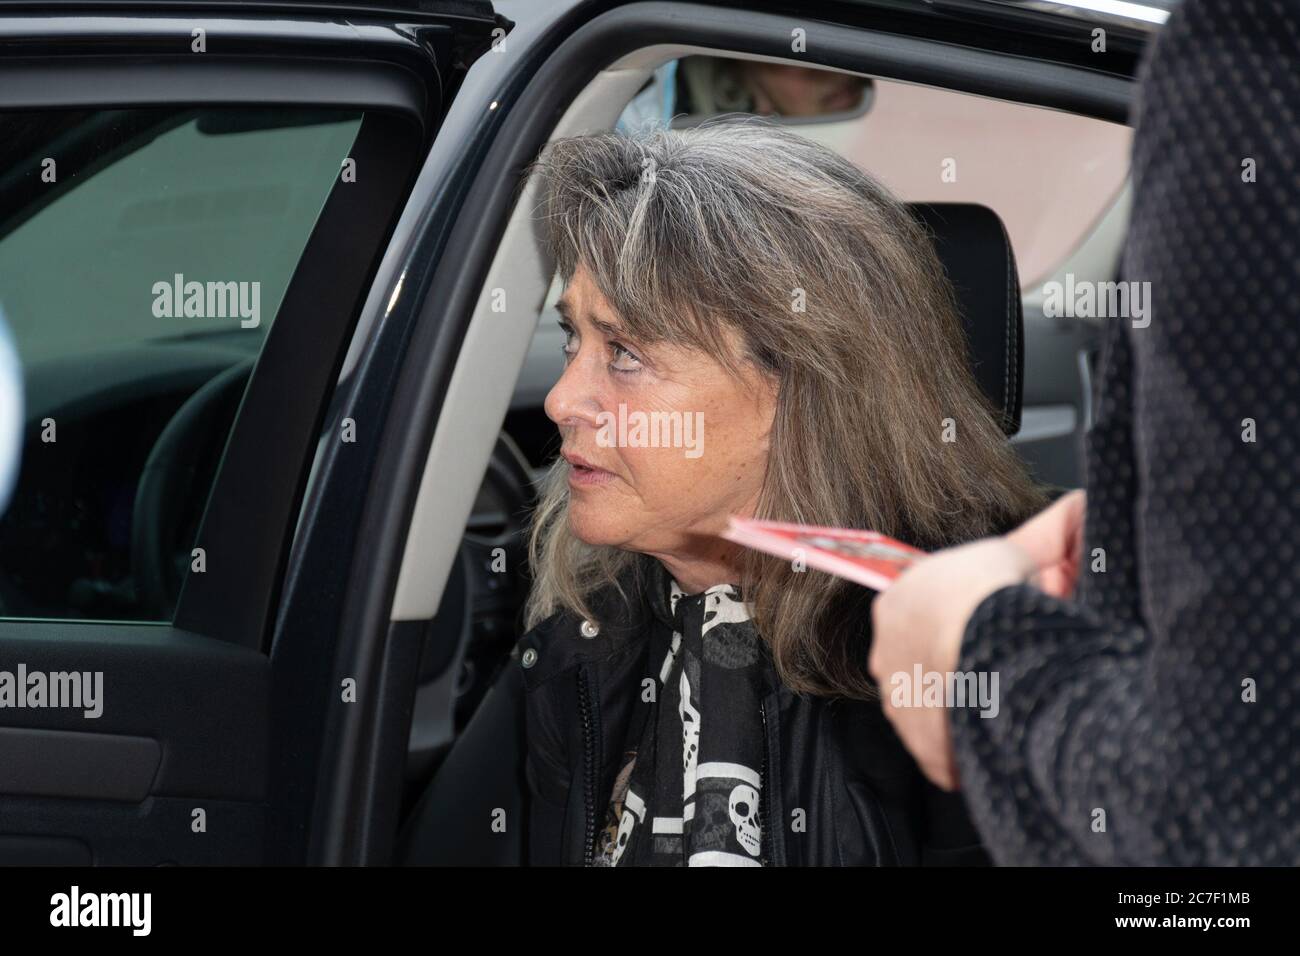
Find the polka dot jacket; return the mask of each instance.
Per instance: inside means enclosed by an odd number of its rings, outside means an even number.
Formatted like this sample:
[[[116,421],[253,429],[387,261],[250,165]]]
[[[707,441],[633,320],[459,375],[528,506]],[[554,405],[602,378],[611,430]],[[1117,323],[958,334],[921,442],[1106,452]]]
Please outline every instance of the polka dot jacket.
[[[1005,588],[983,601],[967,626],[960,668],[998,673],[1002,705],[995,719],[955,708],[952,726],[964,795],[995,862],[1006,864],[1298,864],[1300,856],[1300,249],[1300,1],[1191,0],[1172,17],[1142,69],[1132,170],[1135,207],[1120,276],[1148,296],[1148,311],[1110,318],[1093,423],[1086,440],[1088,498],[1083,565],[1075,602],[1055,600],[1028,586]]]

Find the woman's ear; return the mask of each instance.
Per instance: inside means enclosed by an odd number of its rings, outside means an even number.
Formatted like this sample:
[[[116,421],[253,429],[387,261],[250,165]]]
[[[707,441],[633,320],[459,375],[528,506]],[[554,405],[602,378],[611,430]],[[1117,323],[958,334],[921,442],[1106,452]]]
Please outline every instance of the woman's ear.
[[[753,373],[755,379],[753,393],[758,406],[758,413],[763,425],[761,434],[764,450],[770,451],[770,438],[780,398],[780,379],[775,372],[756,368]]]

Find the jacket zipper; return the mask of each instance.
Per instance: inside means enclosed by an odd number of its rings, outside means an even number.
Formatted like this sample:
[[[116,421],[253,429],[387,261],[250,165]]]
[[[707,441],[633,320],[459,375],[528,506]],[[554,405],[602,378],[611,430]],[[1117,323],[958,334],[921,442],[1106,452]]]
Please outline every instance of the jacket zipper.
[[[585,667],[578,670],[579,690],[579,706],[583,730],[585,759],[584,772],[584,795],[585,805],[583,866],[592,867],[594,856],[595,804],[595,777],[596,773],[595,746],[592,718],[592,706],[589,681]]]

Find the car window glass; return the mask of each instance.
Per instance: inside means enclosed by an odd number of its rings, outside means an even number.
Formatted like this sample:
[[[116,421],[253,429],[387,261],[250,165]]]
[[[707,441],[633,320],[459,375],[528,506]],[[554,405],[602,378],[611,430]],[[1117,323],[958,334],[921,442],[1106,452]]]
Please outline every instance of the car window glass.
[[[974,202],[992,208],[1004,221],[1016,258],[1023,291],[1037,289],[1080,245],[1118,198],[1127,177],[1131,130],[1126,126],[1063,112],[916,84],[859,76],[802,65],[700,55],[664,64],[625,108],[617,127],[627,130],[658,126],[689,127],[722,116],[760,114],[832,149],[873,175],[905,202]]]
[[[250,371],[329,193],[339,178],[362,118],[357,111],[253,109],[0,112],[0,302],[19,360],[24,401],[22,456],[12,498],[0,521],[0,616],[97,620],[170,620],[181,578],[196,567],[191,554],[204,506]],[[139,574],[146,566],[168,581],[165,597],[146,600]],[[166,515],[136,508],[146,473],[154,478],[150,502],[167,502]]]

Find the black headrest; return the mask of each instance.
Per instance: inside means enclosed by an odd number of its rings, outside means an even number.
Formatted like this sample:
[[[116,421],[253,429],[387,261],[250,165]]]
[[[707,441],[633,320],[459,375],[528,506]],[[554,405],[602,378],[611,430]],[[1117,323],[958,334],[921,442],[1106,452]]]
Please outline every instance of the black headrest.
[[[1023,381],[1023,319],[1018,277],[1014,256],[1005,228],[997,214],[982,205],[959,203],[912,203],[907,207],[933,237],[937,254],[956,293],[957,304],[977,382],[998,412],[1000,425],[1007,436],[1014,435],[1020,428]]]

